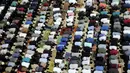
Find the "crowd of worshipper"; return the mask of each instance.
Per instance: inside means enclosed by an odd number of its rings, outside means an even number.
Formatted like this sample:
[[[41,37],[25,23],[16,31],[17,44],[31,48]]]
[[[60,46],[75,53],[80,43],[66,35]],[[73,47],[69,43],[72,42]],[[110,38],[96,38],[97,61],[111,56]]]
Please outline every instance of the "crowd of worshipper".
[[[0,73],[130,73],[130,28],[130,0],[0,0]]]

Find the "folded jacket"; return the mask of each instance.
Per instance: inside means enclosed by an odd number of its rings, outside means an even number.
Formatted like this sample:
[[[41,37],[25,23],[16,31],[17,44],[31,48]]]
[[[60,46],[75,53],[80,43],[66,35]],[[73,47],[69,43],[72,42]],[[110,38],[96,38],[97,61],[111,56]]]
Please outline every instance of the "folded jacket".
[[[114,55],[118,54],[118,51],[116,50],[111,50],[110,53],[112,55]]]

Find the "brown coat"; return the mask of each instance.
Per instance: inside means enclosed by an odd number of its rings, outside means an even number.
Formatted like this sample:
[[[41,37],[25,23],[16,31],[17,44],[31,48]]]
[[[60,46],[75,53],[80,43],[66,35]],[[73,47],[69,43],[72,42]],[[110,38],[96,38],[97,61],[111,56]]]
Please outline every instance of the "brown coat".
[[[66,11],[68,10],[70,4],[67,2],[65,2],[64,5],[63,10]],[[66,12],[63,12],[62,15],[62,19],[65,19],[66,15]]]

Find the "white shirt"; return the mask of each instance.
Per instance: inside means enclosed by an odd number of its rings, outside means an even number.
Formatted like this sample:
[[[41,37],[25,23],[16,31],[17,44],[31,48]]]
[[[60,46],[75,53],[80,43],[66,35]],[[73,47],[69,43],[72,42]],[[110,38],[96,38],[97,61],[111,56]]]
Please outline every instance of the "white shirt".
[[[96,16],[96,14],[92,13],[90,14],[91,18],[92,16]]]
[[[83,61],[88,60],[90,60],[90,57],[83,57]]]
[[[117,50],[117,46],[110,46],[109,49],[112,50],[112,49]]]
[[[90,65],[90,60],[85,60],[87,61],[82,61],[82,65]]]
[[[43,23],[38,23],[38,26],[42,27],[45,26]]]
[[[99,37],[99,39],[100,41],[104,40],[105,41],[107,37],[105,36],[101,36],[103,37]]]
[[[66,21],[69,22],[73,22],[74,21],[73,17],[69,17],[69,19],[68,17]]]
[[[80,11],[86,12],[86,9],[85,8],[81,8]]]
[[[14,11],[16,8],[17,7],[9,7],[9,11]]]
[[[49,35],[49,39],[54,39],[54,35]]]
[[[120,39],[121,38],[120,35],[115,35],[117,34],[113,35],[113,39],[114,38]]]
[[[61,59],[55,59],[55,63],[57,63],[61,64],[63,60]]]
[[[55,67],[53,69],[54,72],[61,73],[61,68]]]
[[[58,21],[54,22],[54,24],[59,26],[61,23],[62,22],[56,22]]]
[[[128,45],[126,46],[122,46],[122,49],[125,50],[129,50],[130,48],[130,46]]]
[[[12,12],[7,12],[5,16],[3,17],[6,19],[8,19],[10,17],[11,13]]]
[[[92,47],[92,43],[84,42],[84,46],[86,47],[90,47],[91,48]]]
[[[109,25],[110,21],[111,20],[106,20],[102,22],[104,23],[108,23]]]
[[[26,67],[27,69],[29,67],[30,63],[24,62],[23,61],[21,65]]]
[[[55,35],[56,33],[57,32],[53,31],[49,33],[52,35]]]
[[[79,57],[80,53],[72,53],[71,57],[72,56],[74,56]]]
[[[73,23],[69,22],[68,24],[67,22],[67,26],[73,26]]]
[[[25,24],[21,25],[25,28],[29,28],[30,25],[23,25]]]
[[[69,0],[69,3],[73,3],[74,4],[78,2],[75,0]]]
[[[9,51],[6,49],[2,49],[0,52],[0,54],[5,54]]]
[[[70,70],[69,68],[68,73],[78,73],[78,71],[71,69]]]
[[[41,31],[37,30],[35,30],[34,33],[39,34],[41,34]]]
[[[47,59],[45,58],[41,58],[40,57],[39,62],[46,63],[47,63]]]
[[[57,21],[61,22],[62,20],[62,18],[60,17],[55,21]]]
[[[86,70],[88,69],[84,69],[83,68],[82,73],[91,73],[91,69]]]
[[[32,57],[33,56],[29,54],[25,54],[25,58],[26,57],[31,59]]]
[[[109,33],[106,31],[102,31],[101,29],[101,34],[107,35]]]
[[[22,0],[21,4],[25,4],[29,2],[29,0]]]
[[[92,0],[87,0],[86,3],[87,6],[92,6],[93,2]]]
[[[106,49],[106,44],[100,44],[99,43],[98,48],[102,48]]]
[[[130,4],[130,0],[125,0],[126,5],[127,4]]]
[[[20,37],[24,37],[25,38],[27,34],[28,33],[24,33],[20,32],[19,35]]]
[[[123,33],[126,34],[130,34],[130,30],[124,30]]]
[[[94,71],[94,73],[103,73],[103,71]]]
[[[0,14],[2,11],[5,7],[6,6],[0,6]]]
[[[60,8],[53,8],[53,11],[60,11]]]
[[[70,64],[69,68],[70,66],[70,69],[78,69],[78,64]]]
[[[103,18],[102,17],[101,22],[106,23],[110,23],[110,20],[107,18]]]
[[[93,36],[94,32],[93,30],[89,31],[88,30],[88,34],[92,34]]]
[[[43,58],[47,58],[49,55],[45,53],[46,54],[42,54],[41,57]]]
[[[117,5],[119,5],[119,0],[113,0],[111,4],[112,6]]]
[[[81,46],[82,42],[75,42],[74,44],[78,46]]]
[[[83,33],[82,31],[77,31],[76,30],[75,35],[81,35],[82,37]]]
[[[130,30],[130,27],[124,26],[124,30]]]
[[[128,68],[127,73],[130,73],[130,70]]]
[[[38,48],[36,49],[39,53],[43,53],[44,49],[42,48]]]
[[[93,34],[89,34],[88,33],[87,38],[93,38]]]
[[[8,48],[9,44],[2,44],[1,47],[4,48]]]
[[[34,55],[35,52],[31,50],[27,50],[27,54]]]
[[[43,49],[45,49],[50,50],[51,48],[52,47],[48,45],[44,45]]]
[[[130,15],[125,15],[123,16],[125,20],[126,19],[128,19],[126,18],[130,19]]]

